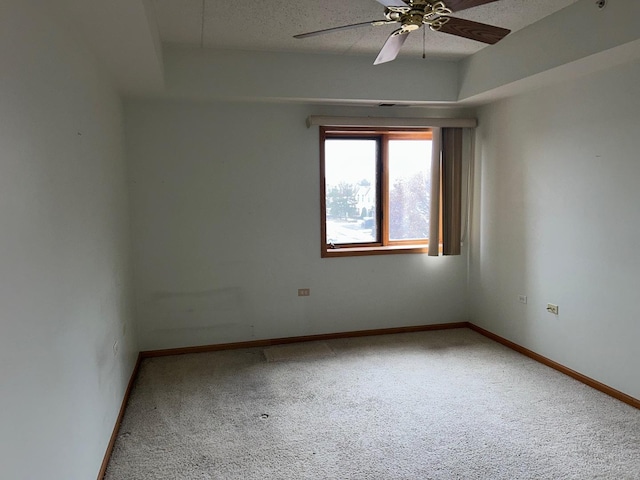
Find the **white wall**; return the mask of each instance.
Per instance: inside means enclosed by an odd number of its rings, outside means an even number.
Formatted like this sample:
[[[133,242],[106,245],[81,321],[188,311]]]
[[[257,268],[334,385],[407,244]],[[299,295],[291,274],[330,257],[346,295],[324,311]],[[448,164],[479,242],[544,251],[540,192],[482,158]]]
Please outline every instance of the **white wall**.
[[[375,328],[461,321],[466,320],[466,257],[430,258],[425,255],[400,255],[369,257],[320,259],[319,151],[318,128],[306,129],[305,120],[309,114],[382,114],[374,109],[350,110],[315,106],[248,103],[216,103],[150,100],[126,103],[127,145],[131,171],[135,260],[135,282],[139,334],[142,350]],[[311,288],[311,297],[297,298],[297,288]],[[407,109],[399,111],[405,116],[422,112]]]
[[[640,3],[636,0],[623,0],[609,1],[605,9],[598,8],[594,0],[580,0],[559,11],[507,36],[504,40],[489,48],[485,48],[461,61],[459,100],[477,100],[502,94],[507,91],[535,88],[561,78],[572,80],[582,72],[595,71],[631,60],[640,58],[640,49],[638,43],[639,33],[637,20],[640,15]]]
[[[31,479],[80,480],[96,478],[138,350],[132,336],[129,265],[130,241],[121,108],[119,99],[95,67],[92,58],[45,2],[33,0],[3,0],[0,10],[0,306],[0,478],[14,480]],[[117,354],[111,349],[115,340],[120,341]]]
[[[637,244],[640,237],[640,63],[636,62],[585,77],[575,82],[551,87],[505,100],[480,110],[477,143],[476,189],[470,277],[472,294],[471,321],[571,368],[640,399],[637,346],[640,335],[640,304],[638,300],[640,257]],[[561,312],[557,317],[544,311],[548,302],[558,304]],[[528,305],[518,303],[518,294],[528,295]]]
[[[166,87],[165,95],[183,99],[237,101],[241,99],[284,102],[303,101],[310,103],[364,102],[383,103],[408,102],[414,104],[421,102],[454,102],[458,99],[458,62],[442,60],[418,61],[414,59],[398,59],[390,63],[374,65],[372,56],[362,56],[273,52],[225,51],[174,46],[165,46],[164,54]]]

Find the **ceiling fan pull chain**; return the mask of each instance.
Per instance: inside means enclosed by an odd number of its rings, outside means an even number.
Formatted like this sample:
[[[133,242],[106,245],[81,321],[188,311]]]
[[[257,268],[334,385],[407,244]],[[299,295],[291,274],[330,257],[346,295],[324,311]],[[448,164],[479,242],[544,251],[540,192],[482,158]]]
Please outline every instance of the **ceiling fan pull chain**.
[[[422,58],[425,59],[426,59],[426,28],[423,28],[423,49]]]

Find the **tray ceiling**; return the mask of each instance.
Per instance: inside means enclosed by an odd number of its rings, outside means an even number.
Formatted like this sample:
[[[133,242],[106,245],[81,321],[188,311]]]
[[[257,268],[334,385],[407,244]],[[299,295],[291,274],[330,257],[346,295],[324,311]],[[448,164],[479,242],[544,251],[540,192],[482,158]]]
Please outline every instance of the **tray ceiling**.
[[[209,0],[152,0],[161,38],[164,43],[177,44],[208,48],[235,50],[281,51],[319,53],[376,55],[388,36],[396,27],[392,25],[358,28],[305,39],[294,39],[292,35],[337,26],[383,18],[384,7],[375,0],[299,0],[293,1],[275,0],[247,1]],[[573,0],[501,0],[493,3],[476,7],[460,13],[456,16],[517,31],[577,1]],[[459,58],[472,54],[486,46],[480,43],[441,33],[432,32],[425,28],[411,34],[402,50],[400,57],[408,58],[412,57],[421,58],[423,46],[429,58]]]

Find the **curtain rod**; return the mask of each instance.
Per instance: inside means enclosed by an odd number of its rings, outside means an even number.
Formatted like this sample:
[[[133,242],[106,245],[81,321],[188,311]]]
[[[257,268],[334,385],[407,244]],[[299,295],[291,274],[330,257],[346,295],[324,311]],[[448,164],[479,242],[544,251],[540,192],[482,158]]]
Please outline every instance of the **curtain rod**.
[[[422,117],[416,118],[373,117],[348,117],[311,115],[307,118],[306,123],[308,128],[315,125],[325,126],[342,127],[352,126],[357,127],[432,127],[457,128],[475,128],[477,125],[477,119],[473,118],[426,118]]]

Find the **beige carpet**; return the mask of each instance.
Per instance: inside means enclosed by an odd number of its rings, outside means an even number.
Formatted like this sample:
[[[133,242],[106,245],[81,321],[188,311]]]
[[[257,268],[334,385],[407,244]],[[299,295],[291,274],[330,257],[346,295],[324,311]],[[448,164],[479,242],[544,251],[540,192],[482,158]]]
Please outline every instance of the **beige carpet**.
[[[640,479],[640,411],[609,397],[466,329],[326,341],[334,355],[267,362],[262,348],[147,359],[142,364],[107,471],[106,480],[193,479],[597,479]]]

